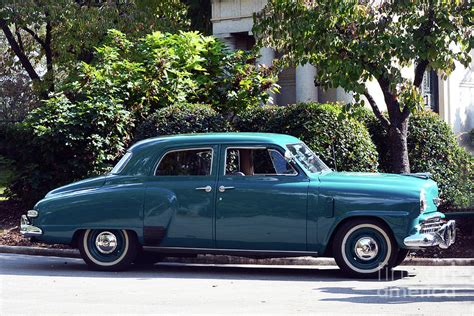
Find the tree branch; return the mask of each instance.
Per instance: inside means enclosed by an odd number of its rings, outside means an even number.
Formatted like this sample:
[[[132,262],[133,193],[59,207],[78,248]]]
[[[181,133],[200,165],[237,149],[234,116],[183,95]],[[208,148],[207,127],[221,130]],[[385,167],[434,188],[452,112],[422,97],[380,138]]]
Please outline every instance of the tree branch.
[[[40,77],[36,72],[29,59],[22,50],[11,31],[6,21],[0,18],[0,27],[3,31],[11,48],[28,74],[32,81],[41,81]]]
[[[15,33],[17,37],[17,41],[21,50],[24,52],[24,47],[20,32],[19,33],[19,29],[15,24]]]
[[[416,65],[415,70],[415,75],[413,83],[415,87],[419,88],[422,82],[424,74],[429,63],[427,60],[422,60]]]
[[[377,105],[371,94],[369,93],[367,89],[365,89],[364,94],[364,95],[367,99],[375,115],[379,120],[383,126],[387,129],[388,128],[390,124],[386,117],[384,117]]]
[[[46,44],[34,31],[29,28],[25,26],[23,26],[22,29],[31,35],[43,48],[44,50],[46,45]]]

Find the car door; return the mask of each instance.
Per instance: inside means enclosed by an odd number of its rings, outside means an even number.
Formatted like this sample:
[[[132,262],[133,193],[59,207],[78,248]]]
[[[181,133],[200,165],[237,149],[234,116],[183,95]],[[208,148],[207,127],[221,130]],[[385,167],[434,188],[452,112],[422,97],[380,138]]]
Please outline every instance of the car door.
[[[284,159],[284,152],[282,148],[254,145],[222,145],[221,150],[221,161],[219,168],[218,188],[216,206],[216,248],[232,249],[286,251],[306,251],[306,243],[307,195],[309,180],[297,166],[291,165]]]
[[[169,148],[161,155],[153,176],[148,179],[144,208],[144,244],[150,246],[173,247],[208,248],[214,247],[213,226],[215,207],[215,189],[217,174],[217,162],[215,158],[218,146],[196,146],[194,147]]]

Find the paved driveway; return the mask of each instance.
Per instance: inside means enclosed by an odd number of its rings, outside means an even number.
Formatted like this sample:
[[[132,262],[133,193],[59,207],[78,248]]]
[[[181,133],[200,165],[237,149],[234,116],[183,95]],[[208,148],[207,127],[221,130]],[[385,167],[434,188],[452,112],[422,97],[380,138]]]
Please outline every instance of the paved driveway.
[[[98,314],[102,315],[121,314],[260,314],[339,314],[388,315],[392,314],[431,315],[474,315],[474,267],[425,267],[403,266],[396,269],[393,278],[386,280],[357,280],[344,278],[336,267],[276,266],[159,264],[153,267],[135,269],[131,271],[118,273],[90,272],[82,260],[48,257],[0,254],[0,315],[25,314]]]

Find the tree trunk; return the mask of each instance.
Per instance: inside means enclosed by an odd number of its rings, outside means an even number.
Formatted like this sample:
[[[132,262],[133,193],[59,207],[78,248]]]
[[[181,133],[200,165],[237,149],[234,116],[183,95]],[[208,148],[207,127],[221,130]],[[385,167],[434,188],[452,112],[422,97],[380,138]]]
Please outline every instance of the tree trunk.
[[[387,134],[388,138],[389,145],[388,146],[389,150],[390,164],[390,172],[395,173],[410,173],[410,165],[409,161],[407,144],[408,122],[408,118],[406,118],[397,124],[392,123],[388,128]]]

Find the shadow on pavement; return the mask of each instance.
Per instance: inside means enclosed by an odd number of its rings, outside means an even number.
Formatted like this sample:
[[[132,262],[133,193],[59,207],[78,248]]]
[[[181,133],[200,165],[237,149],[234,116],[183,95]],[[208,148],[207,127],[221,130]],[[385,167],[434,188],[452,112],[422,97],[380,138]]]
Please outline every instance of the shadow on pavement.
[[[427,287],[417,285],[409,287],[400,287],[396,286],[377,289],[359,289],[351,287],[335,287],[315,288],[314,290],[329,294],[345,295],[345,297],[334,297],[321,299],[321,301],[344,302],[367,304],[401,304],[427,302],[431,302],[435,303],[440,302],[474,302],[474,289],[463,288],[458,285],[455,287],[448,287],[444,286],[439,288]]]
[[[130,271],[116,272],[101,272],[89,270],[84,262],[80,259],[16,255],[1,255],[0,260],[0,275],[10,275],[67,277],[125,278],[144,279],[177,278],[200,279],[222,279],[292,281],[311,281],[315,282],[322,281],[345,281],[352,280],[343,275],[339,269],[327,266],[323,267],[314,266],[308,267],[259,266],[227,265],[207,265],[172,263],[162,263],[151,266],[134,266]],[[391,281],[406,277],[412,277],[405,271],[394,271],[393,277],[380,281]],[[359,279],[363,282],[374,282],[374,280],[366,279]]]

